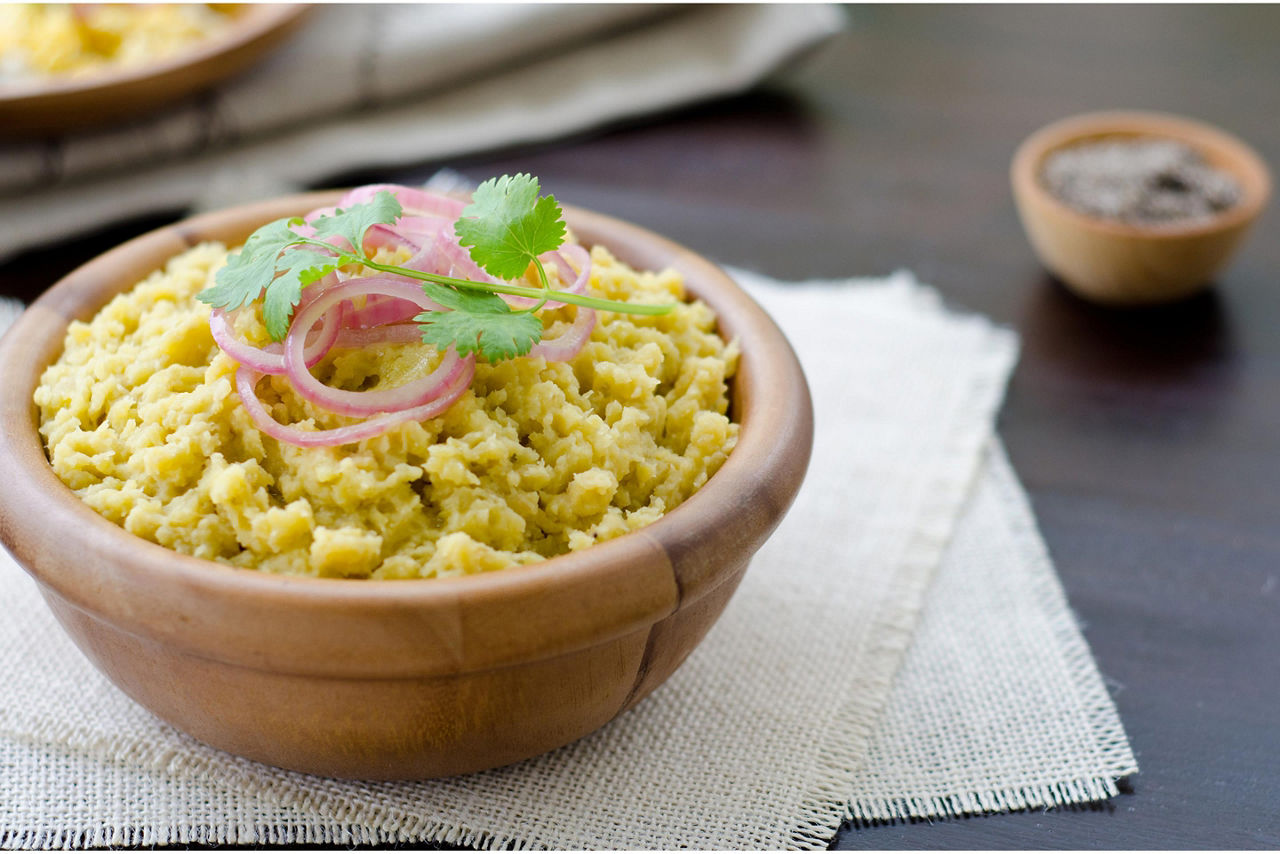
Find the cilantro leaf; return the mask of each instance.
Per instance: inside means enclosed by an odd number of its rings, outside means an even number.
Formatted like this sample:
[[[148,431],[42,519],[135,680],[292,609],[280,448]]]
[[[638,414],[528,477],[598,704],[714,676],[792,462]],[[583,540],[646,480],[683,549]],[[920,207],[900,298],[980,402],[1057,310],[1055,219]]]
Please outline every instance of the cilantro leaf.
[[[553,196],[539,197],[539,180],[523,172],[513,177],[507,175],[483,182],[475,191],[472,203],[465,208],[454,226],[461,245],[470,247],[471,258],[493,276],[512,280],[522,275],[537,256],[560,246],[566,234],[560,207]]]
[[[290,248],[277,260],[276,269],[280,274],[267,285],[263,308],[263,317],[268,333],[273,341],[283,340],[287,334],[294,308],[300,300],[302,288],[329,273],[337,266],[339,259],[318,249],[304,248]]]
[[[315,239],[323,241],[331,237],[339,236],[345,239],[356,252],[362,252],[364,235],[368,228],[376,224],[389,224],[394,222],[402,215],[402,207],[396,198],[386,190],[378,192],[368,203],[356,204],[344,210],[339,208],[334,214],[318,217],[311,223],[315,230]]]
[[[217,274],[214,286],[199,292],[197,298],[216,308],[237,309],[263,297],[263,321],[272,340],[279,341],[285,338],[294,309],[300,300],[302,289],[347,262],[363,259],[363,235],[371,225],[395,222],[402,212],[401,206],[392,194],[383,190],[369,202],[317,218],[312,224],[315,230],[314,240],[324,241],[337,235],[349,242],[355,255],[335,249],[332,253],[324,249],[304,244],[305,239],[292,229],[303,222],[300,218],[281,219],[261,227],[248,238],[240,252],[230,256],[228,262]]]
[[[530,313],[513,311],[508,304],[495,294],[460,290],[428,282],[422,284],[428,297],[449,310],[425,312],[414,317],[420,323],[424,341],[443,351],[452,344],[460,356],[476,351],[491,363],[527,354],[543,333],[543,325],[538,317]]]
[[[203,289],[196,298],[216,308],[234,310],[254,302],[275,277],[277,258],[286,247],[301,238],[290,229],[298,220],[285,218],[270,223],[260,228],[249,237],[240,251],[229,256],[226,265],[217,272],[214,286]]]

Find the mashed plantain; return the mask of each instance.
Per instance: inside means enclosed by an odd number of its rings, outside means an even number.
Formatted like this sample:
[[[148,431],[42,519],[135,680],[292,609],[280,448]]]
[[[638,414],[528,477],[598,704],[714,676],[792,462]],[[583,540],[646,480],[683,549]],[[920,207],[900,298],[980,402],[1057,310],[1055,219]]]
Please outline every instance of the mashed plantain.
[[[385,579],[448,576],[500,569],[587,547],[653,522],[690,496],[721,466],[736,443],[739,428],[728,419],[728,380],[737,368],[737,346],[718,337],[713,311],[697,300],[659,317],[602,313],[590,340],[576,359],[562,364],[529,357],[478,366],[471,389],[441,417],[401,425],[373,438],[337,448],[300,448],[268,438],[255,428],[234,390],[235,363],[215,345],[208,327],[209,307],[194,299],[228,256],[222,245],[204,244],[188,251],[102,309],[90,323],[71,323],[62,356],[47,369],[35,394],[49,458],[57,475],[96,511],[136,535],[186,554],[273,573]],[[426,344],[331,352],[312,372],[331,385],[352,390],[391,386],[432,367],[440,357]],[[652,302],[685,295],[677,273],[636,273],[598,246],[593,252],[592,293],[612,299]],[[257,390],[276,420],[327,429],[351,422],[311,406],[281,380],[267,377]],[[267,339],[259,321],[246,311],[236,330],[259,345]],[[545,313],[549,337],[572,320],[573,308]]]

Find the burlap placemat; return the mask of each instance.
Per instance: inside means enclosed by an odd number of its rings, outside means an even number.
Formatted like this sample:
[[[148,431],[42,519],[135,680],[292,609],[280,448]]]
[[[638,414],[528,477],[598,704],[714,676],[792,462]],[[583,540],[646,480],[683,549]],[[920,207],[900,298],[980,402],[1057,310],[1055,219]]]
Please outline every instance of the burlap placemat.
[[[844,818],[953,813],[1090,799],[1114,793],[1114,779],[1135,769],[1122,730],[1054,579],[1019,487],[999,452],[987,455],[993,417],[1015,354],[1015,336],[976,317],[950,314],[908,276],[838,285],[776,286],[743,274],[796,346],[813,386],[818,425],[811,473],[789,517],[761,551],[725,615],[679,673],[637,708],[575,745],[515,766],[444,781],[386,784],[325,780],[259,766],[203,747],[151,718],[98,676],[57,630],[29,583],[11,567],[0,567],[0,607],[14,618],[0,626],[0,669],[11,685],[0,701],[0,841],[11,847],[165,843],[425,841],[566,848],[784,848],[824,846]],[[988,632],[983,649],[965,643]]]

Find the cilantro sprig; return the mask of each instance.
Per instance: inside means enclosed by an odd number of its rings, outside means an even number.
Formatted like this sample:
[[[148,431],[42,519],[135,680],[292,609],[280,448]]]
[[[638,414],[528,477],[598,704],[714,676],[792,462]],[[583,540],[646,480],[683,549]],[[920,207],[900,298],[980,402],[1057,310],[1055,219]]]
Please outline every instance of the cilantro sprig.
[[[538,256],[561,246],[567,233],[561,208],[553,196],[539,196],[539,181],[526,173],[492,179],[481,184],[453,227],[462,246],[467,247],[473,260],[492,277],[505,280],[521,278],[532,265],[542,287],[472,281],[377,262],[363,251],[365,233],[373,226],[394,224],[404,211],[392,193],[381,190],[372,200],[316,218],[310,225],[313,234],[299,234],[304,221],[297,217],[277,220],[256,230],[216,275],[215,284],[199,293],[196,298],[216,308],[238,309],[261,299],[263,319],[272,341],[283,340],[304,288],[349,264],[420,280],[427,296],[445,309],[417,315],[424,341],[442,350],[453,345],[461,356],[473,352],[492,362],[527,354],[545,332],[537,313],[549,300],[621,313],[656,315],[668,313],[674,305],[633,304],[553,290]],[[527,309],[514,309],[497,294],[517,295],[539,300]]]
[[[541,337],[544,328],[540,319],[529,310],[516,311],[495,294],[455,289],[431,282],[424,282],[424,290],[431,299],[449,310],[425,312],[413,318],[420,323],[424,341],[442,351],[452,344],[463,357],[470,352],[478,352],[491,362],[526,354]]]

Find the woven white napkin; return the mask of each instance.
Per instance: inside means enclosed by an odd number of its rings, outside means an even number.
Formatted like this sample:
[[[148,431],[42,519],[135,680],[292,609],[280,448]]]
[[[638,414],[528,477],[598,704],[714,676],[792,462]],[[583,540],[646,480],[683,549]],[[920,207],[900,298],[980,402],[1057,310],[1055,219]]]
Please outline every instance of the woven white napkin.
[[[813,464],[791,514],[760,553],[719,624],[671,680],[635,709],[577,744],[511,767],[444,781],[393,784],[331,781],[268,768],[205,748],[151,718],[102,680],[61,635],[28,582],[11,565],[0,568],[0,670],[8,683],[0,702],[0,842],[13,847],[164,843],[424,841],[565,848],[775,848],[824,846],[843,819],[935,814],[1089,799],[1114,793],[1114,778],[1135,770],[1122,730],[1055,581],[1019,487],[999,452],[987,454],[992,422],[1017,346],[1013,335],[975,317],[950,314],[908,276],[839,285],[773,285],[742,275],[793,340],[813,386],[817,423]],[[922,607],[927,616],[907,656]]]
[[[841,29],[843,14],[829,5],[716,5],[694,8],[617,5],[499,5],[340,4],[316,7],[300,33],[267,61],[199,99],[124,126],[33,143],[0,143],[0,259],[26,248],[144,213],[223,205],[226,196],[240,202],[317,184],[351,170],[412,163],[553,138],[715,96],[745,91],[794,54]]]
[[[1139,771],[1120,720],[1072,614],[1036,526],[1031,507],[1001,446],[994,441],[988,449],[983,476],[967,506],[928,596],[917,632],[854,781],[848,815],[863,821],[962,815],[1097,801],[1117,795],[1116,780]]]

